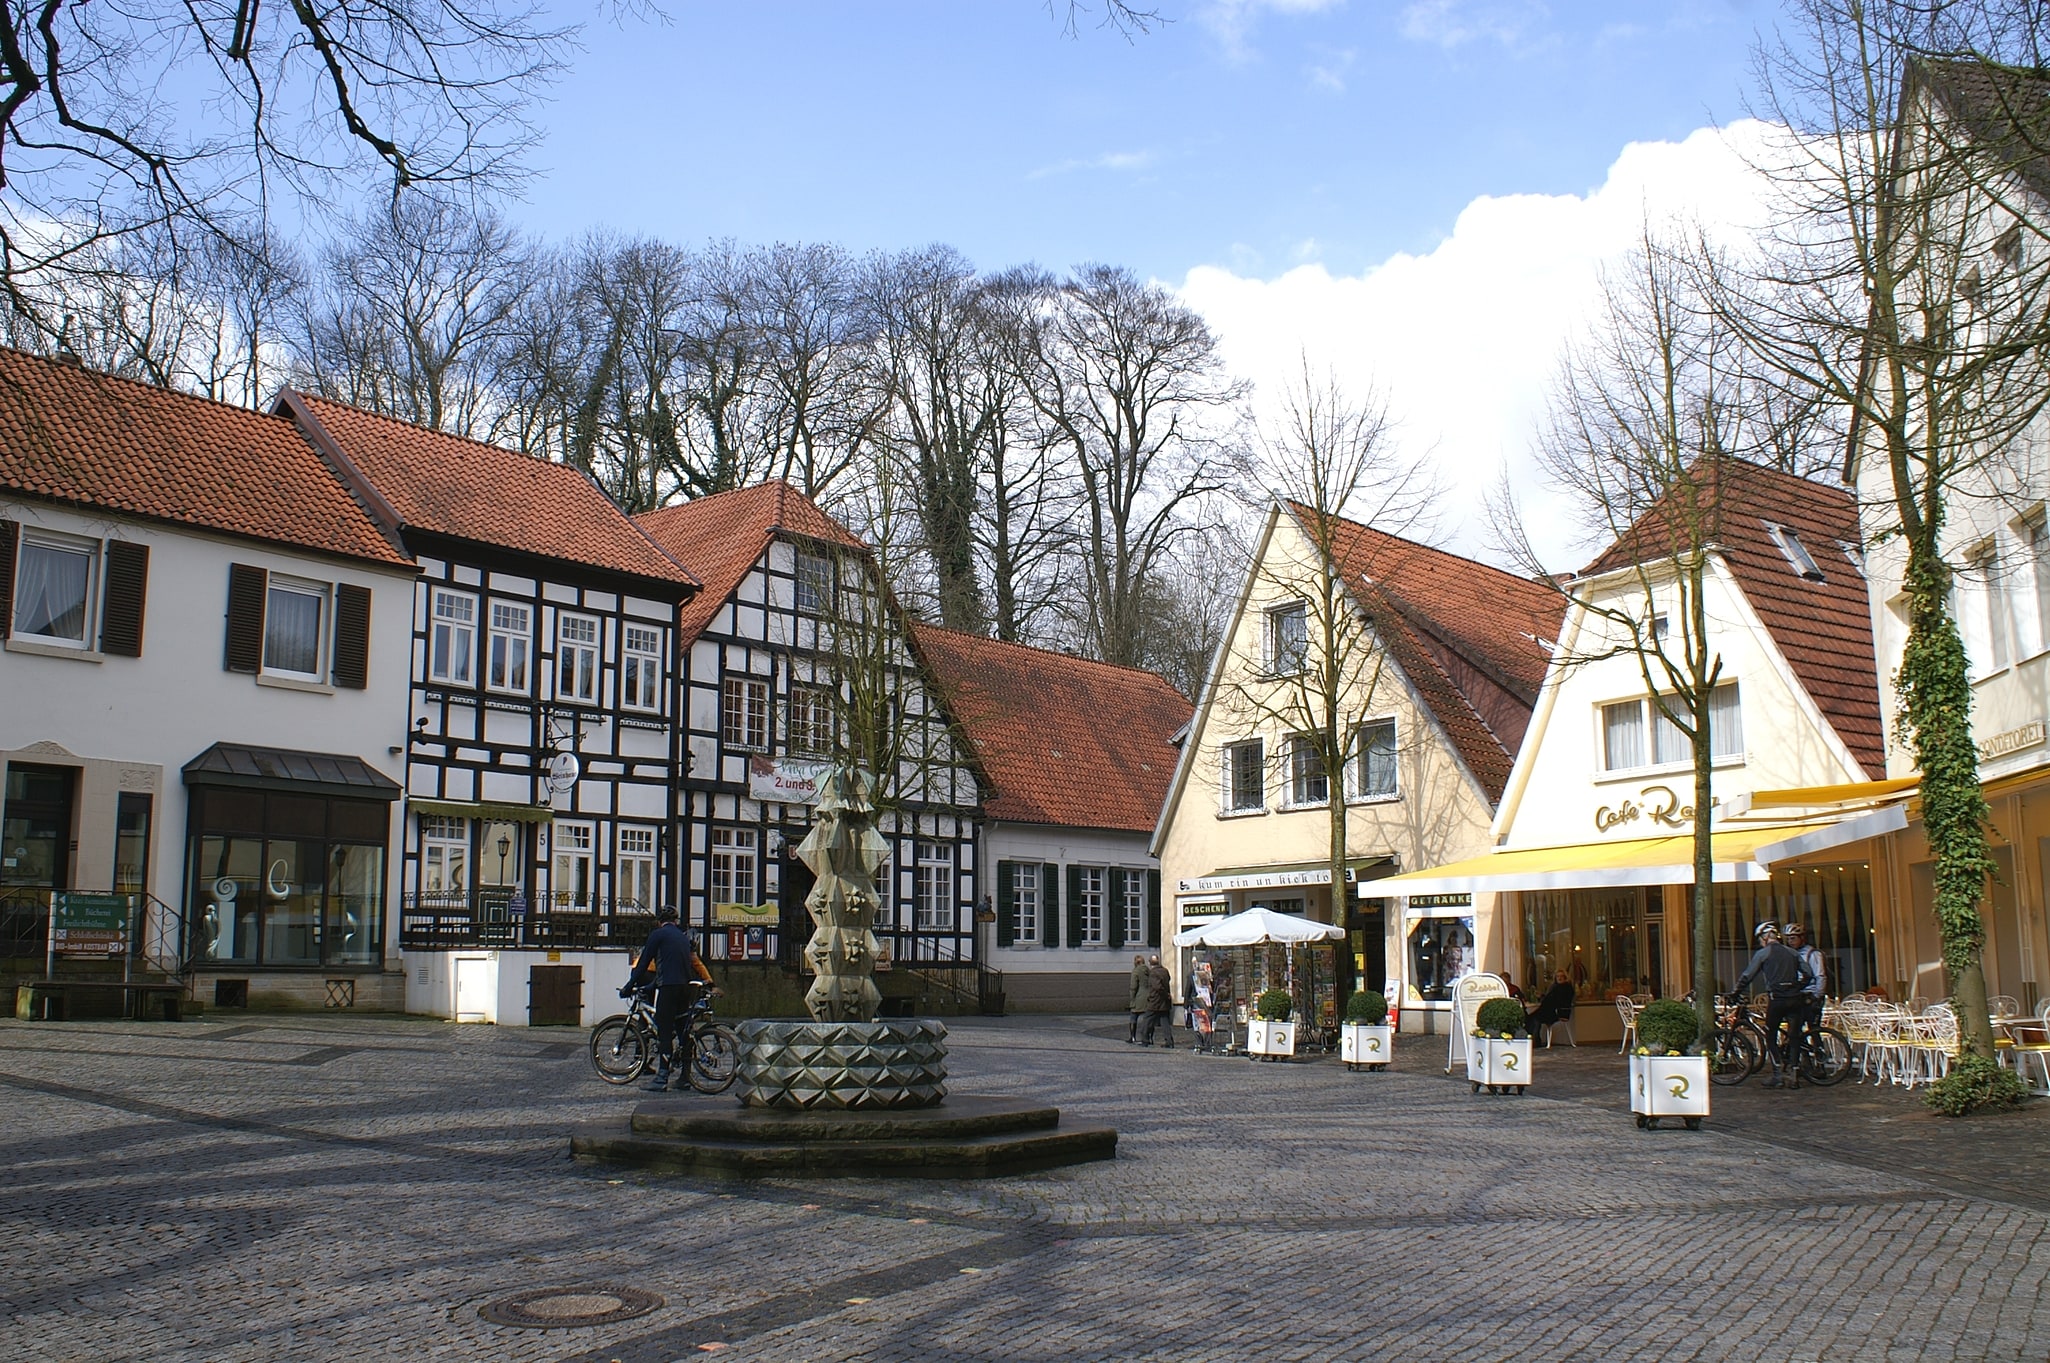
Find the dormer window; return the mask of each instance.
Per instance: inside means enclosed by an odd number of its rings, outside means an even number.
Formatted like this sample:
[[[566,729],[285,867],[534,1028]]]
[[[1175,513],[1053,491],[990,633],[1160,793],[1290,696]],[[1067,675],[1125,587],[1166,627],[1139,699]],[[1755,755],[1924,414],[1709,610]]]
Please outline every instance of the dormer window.
[[[1795,531],[1790,527],[1766,523],[1768,533],[1798,576],[1813,581],[1820,582],[1826,580],[1824,574]]]

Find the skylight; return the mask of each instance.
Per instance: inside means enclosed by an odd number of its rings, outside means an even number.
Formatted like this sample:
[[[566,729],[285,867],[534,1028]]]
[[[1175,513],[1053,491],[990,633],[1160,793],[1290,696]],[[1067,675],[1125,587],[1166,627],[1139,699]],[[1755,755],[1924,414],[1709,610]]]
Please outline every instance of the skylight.
[[[1826,580],[1824,574],[1810,553],[1802,543],[1796,531],[1789,527],[1766,523],[1766,528],[1777,546],[1797,574],[1802,578],[1818,582]]]

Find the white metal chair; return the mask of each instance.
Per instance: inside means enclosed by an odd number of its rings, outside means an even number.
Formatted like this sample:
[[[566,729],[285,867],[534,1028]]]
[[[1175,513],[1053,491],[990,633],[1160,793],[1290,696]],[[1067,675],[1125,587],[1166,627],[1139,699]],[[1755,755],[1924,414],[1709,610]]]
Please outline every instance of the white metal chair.
[[[1617,996],[1615,1002],[1623,1027],[1623,1035],[1619,1053],[1627,1053],[1636,1039],[1636,1018],[1642,1007],[1632,998],[1627,996]]]
[[[1570,1006],[1565,1015],[1556,1021],[1542,1025],[1544,1047],[1548,1049],[1552,1048],[1554,1036],[1559,1029],[1564,1029],[1568,1038],[1568,1045],[1577,1048],[1577,1037],[1574,1031],[1573,1014],[1574,1008]]]

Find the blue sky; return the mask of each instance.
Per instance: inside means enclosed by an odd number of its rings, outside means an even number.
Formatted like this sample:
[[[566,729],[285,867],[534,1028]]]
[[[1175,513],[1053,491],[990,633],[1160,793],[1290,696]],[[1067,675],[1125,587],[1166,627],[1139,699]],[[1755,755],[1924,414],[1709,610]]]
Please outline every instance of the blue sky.
[[[1737,117],[1750,40],[1775,7],[1743,0],[1553,0],[1159,0],[1174,22],[1131,42],[1099,29],[1066,39],[1039,0],[665,0],[669,22],[591,23],[572,70],[539,117],[548,134],[533,158],[541,174],[511,216],[556,240],[599,225],[674,239],[834,240],[859,250],[949,241],[983,266],[1110,260],[1168,280],[1204,263],[1269,278],[1308,258],[1354,274],[1400,251],[1428,251],[1478,195],[1582,193],[1599,184],[1626,142],[1677,139],[1709,122]]]

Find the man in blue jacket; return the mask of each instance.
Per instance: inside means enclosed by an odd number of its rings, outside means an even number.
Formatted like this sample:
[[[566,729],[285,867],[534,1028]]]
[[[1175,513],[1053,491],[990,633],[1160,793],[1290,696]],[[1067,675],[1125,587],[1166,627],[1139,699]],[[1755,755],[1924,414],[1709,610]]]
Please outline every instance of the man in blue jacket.
[[[721,994],[693,947],[691,935],[680,927],[678,909],[667,905],[658,911],[658,922],[635,963],[628,985],[638,988],[651,973],[656,984],[655,1013],[659,1069],[646,1086],[652,1092],[669,1088],[672,1072],[672,1056],[680,1039],[682,1052],[673,1070],[677,1090],[686,1090],[691,1058],[689,1036],[677,1036],[677,1021],[686,1008],[688,990],[701,980],[717,996]]]
[[[1781,1087],[1783,1072],[1788,1086],[1798,1088],[1798,1076],[1786,1070],[1789,1049],[1781,1034],[1784,1026],[1800,1027],[1808,1009],[1807,991],[1815,978],[1797,954],[1782,943],[1776,923],[1762,922],[1755,931],[1758,947],[1731,993],[1740,999],[1754,977],[1766,985],[1770,996],[1765,1025],[1775,1073],[1764,1082],[1764,1087]]]

